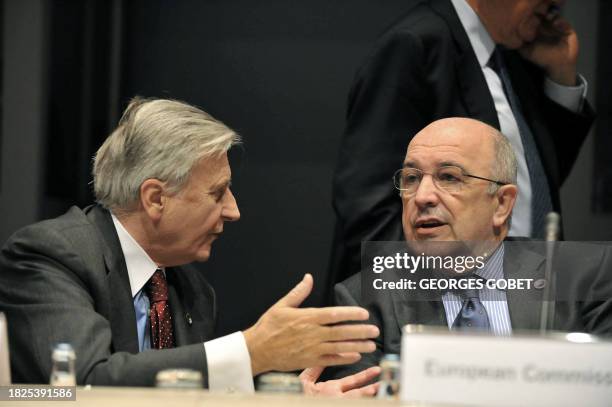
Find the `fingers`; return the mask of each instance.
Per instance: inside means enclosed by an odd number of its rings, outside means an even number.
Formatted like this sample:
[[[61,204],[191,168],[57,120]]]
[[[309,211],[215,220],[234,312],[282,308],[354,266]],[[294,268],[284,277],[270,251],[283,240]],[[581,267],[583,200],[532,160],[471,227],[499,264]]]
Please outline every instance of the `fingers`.
[[[289,307],[298,307],[308,296],[311,292],[313,287],[313,278],[311,274],[308,273],[304,275],[303,280],[299,283],[287,294],[276,303],[273,307],[280,307],[284,306]]]
[[[360,321],[367,320],[369,316],[368,312],[365,308],[350,306],[336,306],[338,307],[315,308],[301,310],[309,313],[315,322],[324,325],[332,324],[349,321]]]
[[[351,390],[344,393],[344,396],[348,398],[368,397],[372,397],[377,394],[380,383],[378,382],[360,388]]]
[[[305,382],[314,383],[317,381],[324,369],[324,367],[312,367],[310,368],[304,369],[302,373],[299,376],[299,377],[303,384]]]
[[[372,341],[342,341],[338,342],[327,342],[320,345],[318,349],[321,354],[330,355],[334,354],[349,353],[357,352],[358,353],[370,353],[376,350],[376,344]]]
[[[361,359],[361,354],[356,352],[348,352],[350,353],[334,354],[326,354],[319,357],[317,365],[324,366],[332,366],[350,364],[357,362]]]
[[[355,374],[339,379],[339,384],[342,392],[347,392],[351,390],[360,388],[366,385],[373,380],[380,374],[381,370],[379,366],[374,366],[369,368]]]
[[[572,32],[573,28],[569,21],[563,18],[558,18],[553,21],[553,25],[555,29],[562,33],[566,35],[570,34]]]
[[[323,333],[323,339],[329,341],[363,340],[368,339],[372,339],[378,337],[380,333],[379,328],[374,325],[364,324],[354,325],[338,325],[330,327],[322,327]]]

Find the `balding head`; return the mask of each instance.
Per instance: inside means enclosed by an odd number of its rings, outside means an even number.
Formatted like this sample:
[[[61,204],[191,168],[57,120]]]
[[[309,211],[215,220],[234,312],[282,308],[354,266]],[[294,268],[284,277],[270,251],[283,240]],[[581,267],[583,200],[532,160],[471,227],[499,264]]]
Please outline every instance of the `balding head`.
[[[409,148],[414,147],[434,146],[437,142],[452,143],[461,144],[466,158],[472,161],[490,162],[490,168],[493,179],[513,184],[517,184],[517,163],[513,148],[507,138],[496,129],[480,121],[468,118],[454,118],[441,119],[432,123],[419,132],[410,143]],[[492,194],[497,190],[497,184],[492,183],[489,189]],[[470,137],[464,137],[467,133]]]
[[[508,222],[517,193],[516,182],[516,161],[512,148],[505,137],[495,129],[479,121],[466,118],[447,118],[432,123],[416,135],[409,145],[402,173],[409,176],[408,180],[415,180],[414,174],[431,174],[432,176],[423,175],[421,182],[414,183],[402,193],[404,232],[408,240],[502,240],[508,232]]]

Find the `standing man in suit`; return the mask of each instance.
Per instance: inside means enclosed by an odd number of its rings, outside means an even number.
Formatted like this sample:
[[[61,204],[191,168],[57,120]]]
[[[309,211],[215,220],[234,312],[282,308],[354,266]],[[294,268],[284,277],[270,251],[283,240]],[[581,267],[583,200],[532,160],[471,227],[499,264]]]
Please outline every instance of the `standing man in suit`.
[[[587,83],[575,70],[579,49],[576,32],[559,14],[555,0],[427,0],[418,3],[378,41],[376,48],[358,72],[349,96],[347,123],[333,183],[333,203],[337,218],[331,268],[338,282],[359,270],[360,245],[362,241],[398,240],[402,235],[400,220],[401,208],[387,177],[401,162],[408,143],[417,132],[431,122],[446,117],[470,117],[484,122],[502,131],[512,144],[518,160],[518,194],[510,236],[542,237],[546,212],[560,209],[559,190],[570,171],[593,120],[593,114],[585,99]]]
[[[208,387],[214,390],[253,391],[253,376],[271,370],[290,371],[307,367],[352,363],[360,358],[360,353],[374,351],[373,337],[378,335],[378,328],[367,324],[337,325],[345,321],[362,321],[368,318],[367,310],[356,307],[298,309],[310,292],[314,281],[309,274],[250,328],[221,338],[212,339],[216,315],[214,292],[199,270],[190,270],[189,263],[208,260],[213,242],[221,236],[226,222],[238,221],[240,214],[230,187],[231,173],[226,151],[240,139],[231,129],[199,109],[181,102],[161,99],[144,100],[137,98],[130,103],[117,127],[96,153],[93,171],[93,183],[97,204],[84,209],[72,207],[65,215],[29,226],[17,232],[7,241],[0,255],[0,310],[6,314],[9,328],[13,381],[20,383],[48,383],[51,370],[51,351],[54,344],[68,341],[76,351],[76,376],[78,384],[148,386],[154,385],[157,371],[170,368],[187,368],[202,372]],[[312,392],[342,393],[370,380],[378,373],[375,369],[364,372],[353,385],[346,381],[316,384],[317,370],[302,377]],[[353,393],[371,394],[375,388],[370,386]]]
[[[543,279],[546,260],[544,247],[528,240],[507,242],[511,216],[517,196],[517,161],[510,142],[497,130],[479,121],[465,118],[448,118],[433,122],[412,139],[402,166],[395,174],[394,183],[401,196],[403,233],[409,246],[432,242],[467,242],[473,247],[486,247],[486,260],[482,268],[470,270],[467,276],[481,280],[522,279]],[[376,364],[384,353],[400,353],[401,327],[407,324],[445,326],[451,329],[481,329],[500,336],[510,335],[515,330],[535,330],[539,328],[541,300],[541,290],[534,289],[529,291],[488,289],[472,290],[440,290],[424,300],[408,290],[383,290],[370,298],[362,294],[371,281],[366,268],[335,286],[336,304],[367,307],[370,312],[370,321],[380,327],[381,335],[376,340],[378,350],[351,366],[332,368],[333,374],[341,376]],[[583,244],[578,247],[568,244],[557,248],[556,260],[558,289],[557,294],[563,301],[558,303],[554,329],[562,331],[578,331],[607,335],[612,334],[612,250],[607,246]],[[446,274],[445,278],[467,277]],[[422,278],[435,278],[429,273]]]

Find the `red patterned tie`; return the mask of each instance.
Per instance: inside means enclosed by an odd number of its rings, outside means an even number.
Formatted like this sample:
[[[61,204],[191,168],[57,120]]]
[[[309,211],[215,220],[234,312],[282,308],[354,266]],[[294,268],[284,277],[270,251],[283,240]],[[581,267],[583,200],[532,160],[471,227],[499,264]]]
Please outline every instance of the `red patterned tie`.
[[[172,323],[168,301],[168,286],[163,271],[158,268],[146,285],[146,289],[150,304],[151,343],[152,349],[161,349],[174,347],[173,330]]]

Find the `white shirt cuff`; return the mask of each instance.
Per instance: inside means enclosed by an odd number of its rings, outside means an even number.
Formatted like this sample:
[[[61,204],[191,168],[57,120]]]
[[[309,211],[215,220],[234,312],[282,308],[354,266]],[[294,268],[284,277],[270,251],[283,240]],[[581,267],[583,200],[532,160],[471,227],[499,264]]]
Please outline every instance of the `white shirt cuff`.
[[[209,390],[213,391],[230,392],[255,393],[249,352],[242,332],[236,332],[229,335],[218,338],[204,343],[208,369],[208,376]]]
[[[582,75],[578,74],[578,84],[575,86],[565,86],[557,83],[548,78],[545,79],[544,90],[545,94],[552,100],[558,104],[575,113],[579,113],[582,109],[584,101],[586,97],[588,88],[588,84],[586,80]]]

